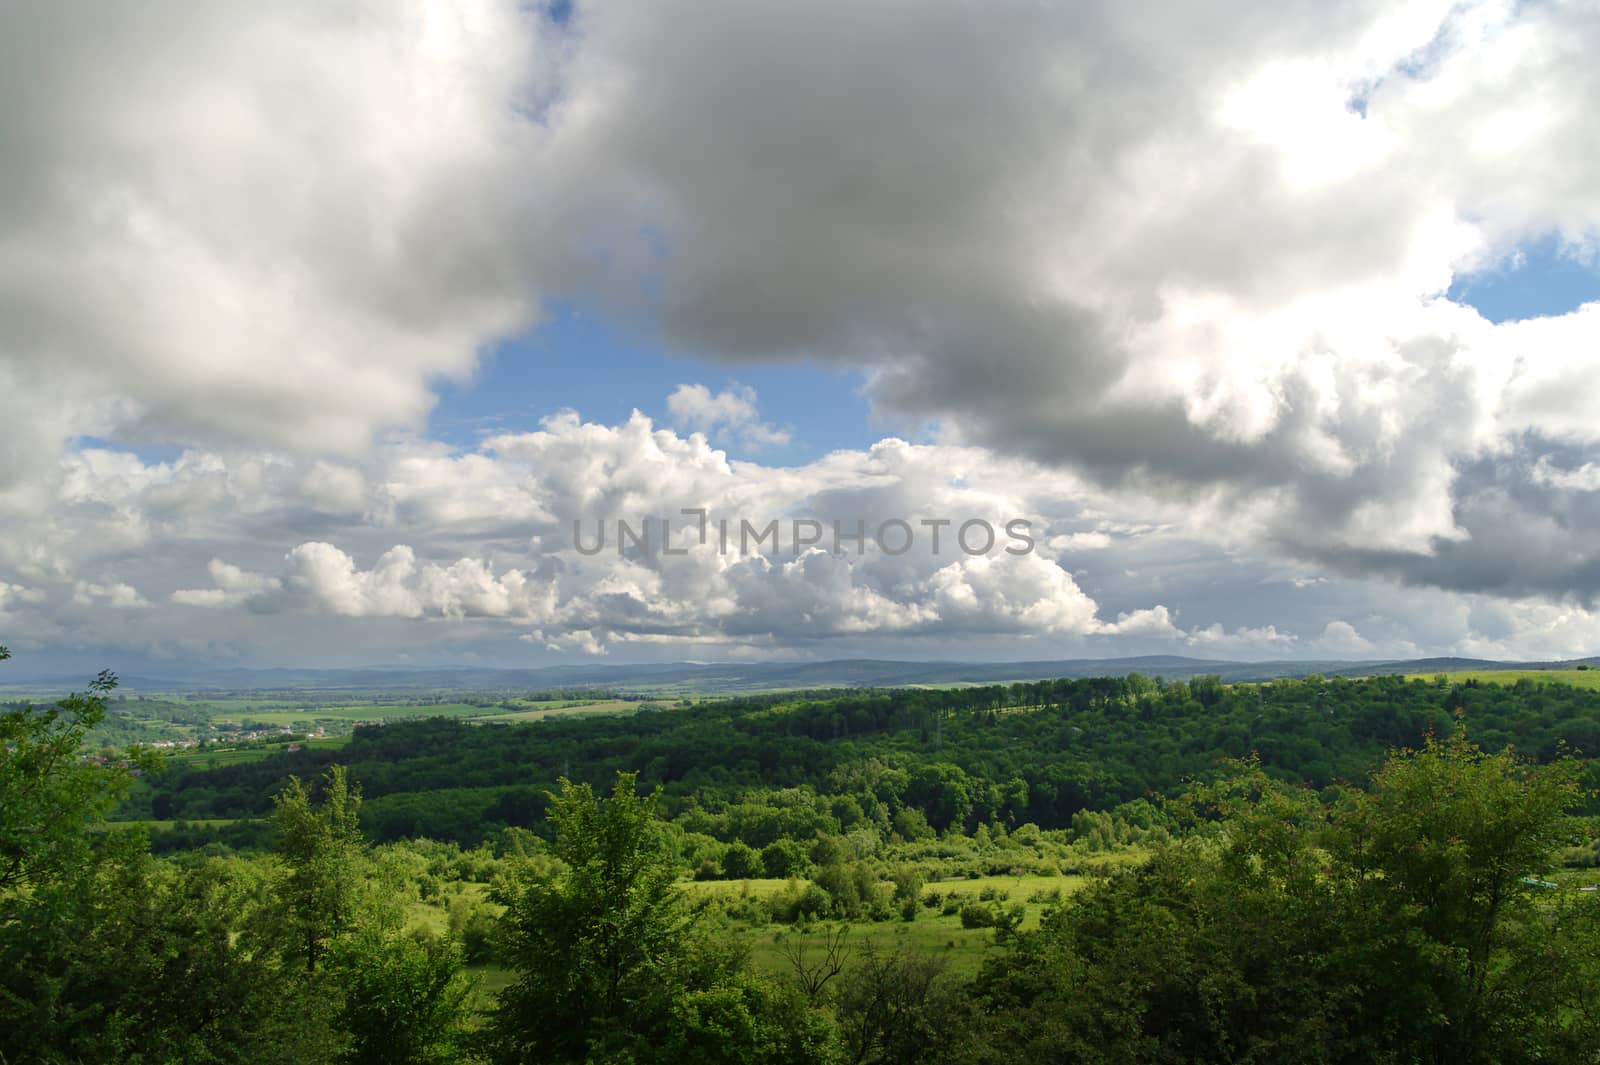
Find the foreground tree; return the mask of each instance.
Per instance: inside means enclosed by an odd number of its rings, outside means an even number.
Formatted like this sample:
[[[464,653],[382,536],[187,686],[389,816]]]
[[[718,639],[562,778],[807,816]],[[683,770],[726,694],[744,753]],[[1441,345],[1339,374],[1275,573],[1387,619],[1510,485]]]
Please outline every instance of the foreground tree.
[[[1343,917],[1354,940],[1345,950],[1344,975],[1367,986],[1360,1008],[1362,1027],[1426,1061],[1444,1063],[1583,1060],[1597,1033],[1578,988],[1600,974],[1600,966],[1570,947],[1594,944],[1600,900],[1553,898],[1545,878],[1557,850],[1576,841],[1579,826],[1566,813],[1580,801],[1579,766],[1569,758],[1540,766],[1522,762],[1509,753],[1485,754],[1459,732],[1448,740],[1429,740],[1422,750],[1390,759],[1334,826],[1329,838]]]
[[[83,755],[84,736],[103,716],[116,679],[103,672],[85,694],[69,696],[51,708],[14,711],[0,717],[0,1045],[0,1062],[282,1063],[327,1059],[330,1042],[298,986],[285,977],[270,946],[255,931],[268,925],[257,880],[245,866],[215,860],[181,868],[150,857],[144,833],[103,826],[103,816],[125,792],[134,771],[154,766],[137,752],[106,765]]]
[[[454,940],[422,943],[405,933],[403,912],[392,899],[403,888],[374,864],[359,824],[361,790],[349,783],[346,768],[335,764],[325,772],[315,797],[295,776],[275,798],[274,820],[278,851],[288,865],[288,875],[278,883],[280,908],[289,934],[279,946],[286,961],[305,968],[300,986],[312,989],[340,1041],[338,1060],[365,1065],[421,1065],[458,1060],[471,986],[463,973],[460,947]]]
[[[351,1038],[343,1060],[355,1065],[431,1065],[463,1060],[461,1038],[473,984],[462,974],[460,945],[450,940],[421,942],[394,929],[371,926],[362,929],[332,949],[330,966],[342,997],[337,1023]]]
[[[1566,813],[1579,799],[1573,762],[1531,766],[1506,755],[1486,755],[1461,737],[1392,755],[1366,792],[1353,792],[1331,810],[1309,793],[1276,785],[1256,768],[1194,795],[1189,839],[1161,849],[1145,867],[1092,889],[1046,917],[1038,931],[1022,935],[1008,955],[989,966],[979,984],[987,1031],[972,1060],[1076,1062],[1515,1062],[1595,1060],[1596,1016],[1588,1000],[1596,980],[1600,915],[1594,898],[1549,892],[1540,878],[1576,826]]]
[[[593,1043],[604,1041],[613,1029],[625,1027],[630,1009],[655,993],[687,926],[672,886],[677,872],[655,818],[656,796],[639,797],[633,774],[619,774],[610,799],[602,805],[588,785],[562,780],[560,793],[552,795],[549,819],[555,831],[552,852],[565,869],[555,876],[530,863],[495,899],[507,908],[502,924],[502,956],[520,975],[502,994],[495,1024],[506,1060],[583,1061]]]
[[[111,763],[92,761],[83,756],[84,741],[89,731],[105,717],[107,696],[118,684],[111,672],[101,672],[84,693],[73,693],[51,707],[31,707],[0,713],[0,923],[9,919],[12,912],[6,900],[27,886],[49,882],[83,864],[88,846],[85,829],[98,821],[125,793],[135,771],[155,766],[152,756],[135,750]],[[11,658],[8,650],[0,646],[0,660]]]
[[[828,1039],[823,1026],[796,994],[764,984],[739,971],[742,958],[717,949],[694,933],[674,883],[678,871],[656,815],[657,795],[639,796],[634,774],[619,774],[609,799],[599,800],[590,787],[562,779],[560,793],[549,796],[555,865],[527,863],[494,897],[507,908],[501,923],[501,956],[519,975],[501,994],[488,1039],[493,1056],[504,1062],[671,1061],[802,1063],[821,1060]]]
[[[288,864],[289,874],[279,889],[289,924],[308,972],[314,973],[330,942],[353,925],[365,842],[359,828],[360,790],[349,786],[345,767],[336,765],[328,768],[321,785],[321,803],[315,803],[305,785],[295,776],[275,798],[274,824],[278,852]]]

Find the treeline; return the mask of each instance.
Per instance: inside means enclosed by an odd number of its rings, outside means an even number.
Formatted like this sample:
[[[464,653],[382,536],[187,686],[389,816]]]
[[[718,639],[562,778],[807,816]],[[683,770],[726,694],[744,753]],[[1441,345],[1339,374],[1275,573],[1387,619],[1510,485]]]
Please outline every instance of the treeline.
[[[873,691],[731,699],[663,713],[554,719],[520,725],[473,725],[434,718],[361,731],[340,751],[302,750],[232,767],[172,770],[143,782],[119,817],[168,819],[260,818],[290,772],[313,778],[337,758],[367,795],[362,827],[378,840],[425,837],[474,845],[508,826],[541,825],[548,791],[561,776],[603,787],[618,772],[637,772],[645,785],[663,787],[662,811],[688,831],[760,849],[783,838],[808,840],[865,825],[909,839],[918,831],[973,833],[979,826],[1065,828],[1083,810],[1112,811],[1173,794],[1189,781],[1213,776],[1222,760],[1256,756],[1270,777],[1319,789],[1365,777],[1389,750],[1453,733],[1462,717],[1486,750],[1513,748],[1539,761],[1553,760],[1561,751],[1600,752],[1600,691],[1526,682],[1507,687],[1395,678],[1285,680],[1263,685],[1224,685],[1212,677],[1177,683],[1134,676],[1007,685],[949,691]],[[159,845],[186,848],[216,838],[235,845],[250,841],[251,828],[164,833]]]

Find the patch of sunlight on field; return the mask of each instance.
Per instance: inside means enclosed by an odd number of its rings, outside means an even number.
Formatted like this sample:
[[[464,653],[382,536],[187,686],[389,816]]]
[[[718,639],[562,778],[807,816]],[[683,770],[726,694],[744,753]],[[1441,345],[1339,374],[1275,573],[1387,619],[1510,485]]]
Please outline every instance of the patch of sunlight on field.
[[[1600,689],[1600,669],[1549,669],[1545,670],[1504,670],[1452,672],[1409,675],[1406,679],[1429,681],[1441,676],[1447,678],[1450,682],[1460,684],[1470,680],[1482,684],[1492,684],[1506,686],[1525,680],[1535,683],[1553,683],[1588,689]]]
[[[605,700],[591,703],[562,705],[545,708],[482,715],[475,720],[498,722],[522,722],[546,719],[550,717],[629,713],[635,711],[643,702],[630,700]]]
[[[709,898],[740,899],[745,898],[767,898],[780,893],[791,885],[802,887],[810,881],[802,879],[761,878],[757,879],[701,881],[680,881],[678,886],[690,900]]]
[[[1019,904],[1025,910],[1021,930],[1036,929],[1046,908],[1094,881],[1094,877],[1074,875],[1046,876],[1029,875],[954,879],[929,883],[924,888],[916,920],[818,922],[813,928],[847,922],[853,951],[872,949],[891,951],[903,948],[947,958],[952,970],[965,976],[974,974],[985,956],[996,948],[993,928],[963,928],[959,912],[943,913],[944,900],[956,898],[959,905],[996,903],[1004,908]],[[753,967],[764,974],[778,976],[791,971],[791,963],[783,951],[786,943],[818,934],[782,924],[751,925],[733,922],[730,932],[750,950]],[[692,900],[767,898],[808,883],[803,880],[762,879],[679,883],[680,890]],[[937,897],[938,906],[927,905]]]
[[[142,827],[151,832],[169,831],[181,825],[189,827],[218,827],[257,820],[252,818],[220,818],[216,819],[196,819],[109,821],[105,825],[111,829],[126,829]]]
[[[871,949],[886,952],[905,950],[945,958],[953,972],[966,976],[974,975],[985,957],[997,948],[993,929],[967,929],[962,927],[959,918],[930,915],[925,910],[915,921],[857,922],[850,924],[846,941],[852,954]],[[792,963],[784,951],[789,942],[820,942],[819,934],[785,926],[774,925],[761,928],[738,929],[735,935],[749,949],[752,968],[763,975],[781,977],[793,971]]]
[[[252,762],[287,752],[287,744],[255,741],[243,743],[236,747],[197,749],[183,749],[161,752],[168,766],[194,769],[218,767]],[[300,746],[310,749],[333,749],[342,747],[350,741],[349,735],[300,740]]]

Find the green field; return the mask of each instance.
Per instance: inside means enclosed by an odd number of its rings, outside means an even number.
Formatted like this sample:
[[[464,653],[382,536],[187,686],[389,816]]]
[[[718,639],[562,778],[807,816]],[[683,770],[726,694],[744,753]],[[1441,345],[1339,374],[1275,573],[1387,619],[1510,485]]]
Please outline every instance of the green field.
[[[169,831],[181,824],[194,827],[218,827],[234,824],[246,819],[216,818],[189,821],[167,820],[118,821],[107,822],[107,828],[124,829],[142,827],[151,832]]]
[[[1600,689],[1600,669],[1538,669],[1534,670],[1507,670],[1469,671],[1410,675],[1407,679],[1430,681],[1442,676],[1455,683],[1473,682],[1509,686],[1524,680],[1534,683],[1562,684],[1585,689]]]
[[[482,715],[479,720],[501,722],[521,722],[539,720],[556,716],[629,713],[635,711],[643,702],[631,700],[606,700],[591,703],[555,702],[545,706],[529,703],[529,709]]]
[[[470,703],[452,702],[448,703],[362,703],[327,705],[310,705],[294,708],[270,709],[238,709],[228,711],[226,716],[237,721],[293,726],[327,722],[383,721],[406,718],[431,717],[470,717],[491,714],[495,708]]]
[[[236,745],[202,749],[181,749],[163,753],[164,761],[171,767],[180,767],[189,769],[218,767],[258,761],[285,751],[286,744],[251,741]],[[332,749],[344,746],[351,740],[348,735],[324,737],[301,741],[301,746],[316,749]]]
[[[1036,929],[1045,910],[1058,897],[1067,897],[1092,881],[1090,877],[1030,875],[951,879],[925,884],[916,920],[850,921],[848,939],[853,951],[869,949],[892,951],[902,948],[944,956],[954,971],[968,976],[976,972],[984,957],[996,947],[992,928],[963,928],[959,913],[942,913],[942,907],[928,905],[929,901],[959,897],[964,901],[978,901],[981,894],[992,894],[1002,906],[1021,905],[1025,913],[1021,929]],[[776,976],[789,972],[792,964],[785,948],[796,941],[820,940],[820,932],[808,932],[783,924],[734,924],[733,935],[749,950],[752,964],[761,973]],[[728,900],[771,897],[806,881],[767,879],[685,882],[679,886],[690,900],[720,898]],[[1130,848],[1124,862],[1140,861],[1145,852]],[[823,922],[831,927],[840,922]]]

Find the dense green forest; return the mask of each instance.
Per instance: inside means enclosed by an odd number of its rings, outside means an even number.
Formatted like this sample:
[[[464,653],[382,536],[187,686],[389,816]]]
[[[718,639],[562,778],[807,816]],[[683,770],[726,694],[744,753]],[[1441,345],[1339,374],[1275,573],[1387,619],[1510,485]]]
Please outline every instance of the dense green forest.
[[[1600,691],[1524,681],[1509,686],[1400,678],[1283,680],[1261,685],[1225,685],[1211,678],[1171,682],[1135,676],[947,690],[848,691],[723,700],[677,710],[499,725],[436,719],[361,729],[341,750],[306,750],[211,770],[188,765],[142,783],[119,817],[164,820],[250,819],[263,816],[288,773],[313,778],[337,760],[366,794],[362,827],[378,840],[424,837],[474,846],[508,826],[539,827],[547,793],[561,776],[603,787],[619,772],[637,772],[643,785],[663,788],[663,812],[684,830],[755,847],[870,826],[888,837],[903,814],[925,818],[931,831],[971,833],[980,825],[1066,829],[1086,809],[1147,821],[1151,803],[1217,771],[1222,761],[1255,756],[1274,779],[1318,788],[1366,778],[1388,750],[1452,734],[1462,719],[1485,750],[1511,748],[1545,762],[1564,750],[1600,752]],[[237,844],[251,839],[251,828],[196,829],[162,840],[164,847],[192,846],[212,835]]]
[[[1554,686],[1306,679],[1253,687],[1126,677],[941,691],[834,692],[722,701],[679,709],[500,726],[434,719],[359,730],[343,749],[286,751],[234,765],[166,767],[137,749],[109,758],[88,743],[116,684],[104,674],[82,696],[0,713],[0,1062],[876,1062],[1579,1062],[1599,1059],[1600,893],[1594,892],[1589,743],[1600,724],[1600,693]]]

